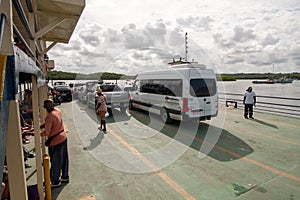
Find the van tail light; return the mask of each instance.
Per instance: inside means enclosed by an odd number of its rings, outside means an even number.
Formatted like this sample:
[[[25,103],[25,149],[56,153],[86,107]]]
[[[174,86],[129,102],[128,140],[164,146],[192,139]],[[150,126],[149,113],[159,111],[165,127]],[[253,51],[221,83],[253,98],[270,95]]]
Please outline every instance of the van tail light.
[[[188,98],[183,98],[182,112],[188,112],[189,111],[188,104]]]

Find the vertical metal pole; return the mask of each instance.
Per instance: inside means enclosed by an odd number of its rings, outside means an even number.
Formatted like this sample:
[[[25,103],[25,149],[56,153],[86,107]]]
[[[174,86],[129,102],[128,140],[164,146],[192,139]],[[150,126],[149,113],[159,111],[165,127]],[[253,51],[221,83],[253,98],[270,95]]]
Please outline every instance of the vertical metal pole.
[[[50,159],[48,155],[45,155],[44,158],[44,170],[45,184],[45,188],[46,198],[44,199],[48,200],[52,200],[51,186],[50,179]]]
[[[188,45],[187,38],[187,33],[186,31],[185,38],[185,61],[189,60],[188,59],[187,55],[188,53],[188,49],[187,51],[188,48],[187,43]]]

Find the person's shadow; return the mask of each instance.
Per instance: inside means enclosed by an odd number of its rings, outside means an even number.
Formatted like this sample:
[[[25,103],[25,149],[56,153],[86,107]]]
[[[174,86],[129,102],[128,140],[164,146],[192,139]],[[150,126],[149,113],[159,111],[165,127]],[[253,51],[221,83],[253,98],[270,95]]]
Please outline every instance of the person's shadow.
[[[90,145],[83,148],[84,150],[88,150],[88,151],[93,149],[95,148],[100,144],[101,144],[102,141],[104,137],[104,133],[101,131],[99,131],[95,138],[90,139]]]
[[[277,126],[263,121],[255,118],[255,119],[252,120],[259,123],[260,123],[260,124],[268,126],[272,128],[278,129],[278,127]]]

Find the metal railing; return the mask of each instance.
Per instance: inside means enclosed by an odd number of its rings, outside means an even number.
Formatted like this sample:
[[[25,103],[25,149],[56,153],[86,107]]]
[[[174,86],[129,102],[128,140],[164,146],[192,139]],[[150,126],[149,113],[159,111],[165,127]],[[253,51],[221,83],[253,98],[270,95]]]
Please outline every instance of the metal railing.
[[[286,115],[300,117],[300,99],[298,98],[292,98],[273,96],[259,96],[255,97],[257,98],[256,106],[255,110],[266,112],[281,114]],[[226,101],[233,102],[231,101],[237,102],[237,106],[238,108],[242,108],[244,107],[243,102],[243,95],[241,94],[229,93],[219,93],[219,103],[225,105],[226,105]]]

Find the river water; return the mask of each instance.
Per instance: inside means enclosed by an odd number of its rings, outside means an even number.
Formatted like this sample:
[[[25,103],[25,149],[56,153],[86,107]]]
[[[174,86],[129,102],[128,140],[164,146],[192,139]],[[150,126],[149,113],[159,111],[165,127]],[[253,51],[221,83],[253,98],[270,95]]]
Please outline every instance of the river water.
[[[279,84],[280,83],[272,84],[253,84],[252,81],[254,80],[238,80],[236,81],[222,81],[218,82],[218,86],[219,92],[225,93],[229,93],[244,94],[247,88],[250,86],[252,87],[254,92],[259,96],[271,96],[293,98],[300,98],[300,81],[293,81],[293,83]]]

